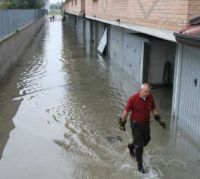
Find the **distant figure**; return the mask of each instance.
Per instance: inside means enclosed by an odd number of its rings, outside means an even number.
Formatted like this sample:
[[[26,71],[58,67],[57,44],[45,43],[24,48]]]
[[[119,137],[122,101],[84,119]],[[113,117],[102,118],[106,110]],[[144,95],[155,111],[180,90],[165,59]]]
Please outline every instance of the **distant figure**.
[[[52,17],[50,17],[50,22],[52,22]]]
[[[55,16],[53,14],[52,18],[54,22],[55,19]]]
[[[136,159],[138,163],[138,170],[143,173],[145,173],[145,171],[143,167],[143,162],[142,157],[143,153],[143,149],[149,142],[151,138],[150,135],[150,113],[151,111],[154,115],[154,119],[165,129],[165,125],[164,121],[162,121],[160,116],[157,111],[156,108],[153,97],[150,90],[150,85],[146,83],[141,86],[141,87],[140,91],[130,97],[119,121],[120,127],[120,129],[125,131],[125,126],[127,119],[128,113],[131,112],[131,120],[130,118],[132,133],[133,139],[133,143],[128,145],[128,148],[131,156],[136,158]]]

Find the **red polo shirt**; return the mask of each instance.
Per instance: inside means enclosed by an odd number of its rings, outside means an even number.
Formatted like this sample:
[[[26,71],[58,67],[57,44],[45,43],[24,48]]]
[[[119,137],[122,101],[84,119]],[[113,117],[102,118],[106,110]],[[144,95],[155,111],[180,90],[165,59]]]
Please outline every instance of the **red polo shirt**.
[[[152,94],[149,94],[146,98],[145,100],[140,97],[139,92],[134,95],[130,97],[129,98],[126,106],[125,109],[128,112],[132,111],[131,116],[131,120],[135,121],[139,123],[148,122],[150,119],[150,111],[152,111],[156,108]]]

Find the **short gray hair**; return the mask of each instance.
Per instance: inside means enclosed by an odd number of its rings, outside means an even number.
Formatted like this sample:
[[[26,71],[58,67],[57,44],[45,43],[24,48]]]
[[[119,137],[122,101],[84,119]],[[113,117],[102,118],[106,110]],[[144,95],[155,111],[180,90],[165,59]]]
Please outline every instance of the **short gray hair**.
[[[150,84],[146,83],[144,83],[141,85],[141,89],[144,89],[144,87],[149,87],[147,88],[151,89]]]

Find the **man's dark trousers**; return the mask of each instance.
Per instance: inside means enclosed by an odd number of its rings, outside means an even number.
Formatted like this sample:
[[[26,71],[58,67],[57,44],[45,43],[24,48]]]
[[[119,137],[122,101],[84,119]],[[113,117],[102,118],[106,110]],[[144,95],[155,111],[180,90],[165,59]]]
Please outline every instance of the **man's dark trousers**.
[[[143,148],[148,144],[151,139],[150,134],[150,124],[149,122],[143,123],[138,123],[132,120],[131,121],[131,125],[133,140],[133,142],[130,147],[133,151],[136,158],[137,162],[142,162]]]

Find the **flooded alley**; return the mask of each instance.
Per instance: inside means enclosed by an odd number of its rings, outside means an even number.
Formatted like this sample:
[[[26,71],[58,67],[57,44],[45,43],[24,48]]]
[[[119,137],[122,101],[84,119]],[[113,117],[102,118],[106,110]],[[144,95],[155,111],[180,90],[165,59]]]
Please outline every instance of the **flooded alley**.
[[[152,118],[151,125],[151,135],[152,139],[149,145],[145,148],[144,155],[144,167],[147,172],[146,174],[142,174],[137,171],[137,165],[135,160],[131,158],[126,145],[132,141],[130,126],[128,122],[126,132],[119,131],[118,120],[129,96],[138,91],[139,85],[133,82],[106,58],[99,55],[91,44],[83,34],[79,33],[67,23],[62,23],[59,19],[54,22],[47,22],[24,53],[7,81],[0,89],[0,179],[7,179],[95,179],[135,179],[140,178],[145,179],[196,179],[200,178],[200,159],[198,154],[193,151],[191,146],[184,150],[181,149],[185,148],[184,136],[180,136],[177,142],[177,136],[171,135],[170,124],[170,113],[166,101],[171,102],[165,99],[168,93],[163,93],[156,89],[153,92],[157,99],[164,99],[156,105],[167,124],[167,129],[163,130]]]

